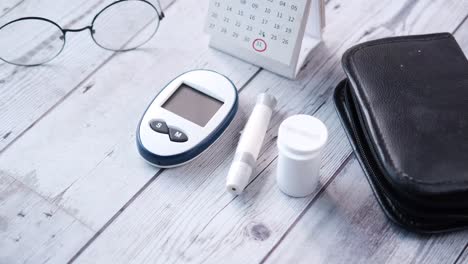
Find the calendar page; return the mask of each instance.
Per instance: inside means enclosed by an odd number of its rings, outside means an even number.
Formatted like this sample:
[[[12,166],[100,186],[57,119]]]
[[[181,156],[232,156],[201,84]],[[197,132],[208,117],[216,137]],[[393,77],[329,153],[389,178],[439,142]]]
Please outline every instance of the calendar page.
[[[206,31],[213,36],[220,37],[231,43],[234,42],[243,48],[251,50],[258,54],[280,62],[284,64],[289,65],[293,56],[301,25],[307,0],[211,0],[209,8],[206,26]]]

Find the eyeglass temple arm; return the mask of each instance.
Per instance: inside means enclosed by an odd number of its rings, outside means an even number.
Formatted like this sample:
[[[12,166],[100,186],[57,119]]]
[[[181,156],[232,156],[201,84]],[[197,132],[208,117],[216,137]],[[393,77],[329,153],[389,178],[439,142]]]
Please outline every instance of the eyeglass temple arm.
[[[158,7],[160,10],[160,17],[158,17],[162,20],[165,16],[164,12],[161,5],[160,1],[158,1],[160,0],[156,1],[158,5]]]

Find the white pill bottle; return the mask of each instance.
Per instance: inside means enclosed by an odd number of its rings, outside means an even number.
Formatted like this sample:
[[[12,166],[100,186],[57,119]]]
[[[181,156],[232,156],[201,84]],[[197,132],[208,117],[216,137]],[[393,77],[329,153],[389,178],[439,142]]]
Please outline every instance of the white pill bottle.
[[[281,191],[290,196],[297,197],[304,197],[310,194],[316,189],[319,182],[322,151],[328,139],[328,131],[323,122],[316,118],[309,115],[295,115],[288,118],[282,122],[279,128],[277,144],[279,153],[277,167],[277,184]]]

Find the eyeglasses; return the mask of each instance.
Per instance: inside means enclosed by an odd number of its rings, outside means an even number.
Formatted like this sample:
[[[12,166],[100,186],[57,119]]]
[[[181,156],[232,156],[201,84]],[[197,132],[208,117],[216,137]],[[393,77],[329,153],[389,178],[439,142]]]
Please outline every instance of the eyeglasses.
[[[104,8],[94,17],[90,26],[77,29],[64,29],[56,23],[48,19],[39,17],[27,17],[16,19],[0,27],[0,59],[8,63],[21,66],[34,66],[46,63],[58,56],[65,46],[67,32],[78,32],[86,30],[90,31],[93,41],[99,46],[107,50],[116,51],[128,51],[139,47],[147,42],[154,36],[158,29],[160,21],[164,18],[164,14],[158,1],[159,12],[157,8],[149,2],[144,0],[121,0],[112,3]]]

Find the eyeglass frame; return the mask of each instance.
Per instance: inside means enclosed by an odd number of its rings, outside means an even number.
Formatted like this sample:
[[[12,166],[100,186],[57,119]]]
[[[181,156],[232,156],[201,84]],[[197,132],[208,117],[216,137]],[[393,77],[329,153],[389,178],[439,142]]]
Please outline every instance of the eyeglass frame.
[[[32,64],[23,64],[15,63],[7,61],[0,56],[0,60],[12,65],[29,67],[30,66],[37,66],[48,63],[57,57],[64,49],[66,42],[66,32],[80,32],[85,30],[89,30],[92,38],[96,45],[106,50],[117,52],[124,52],[136,49],[145,44],[151,39],[152,39],[157,32],[159,28],[159,23],[154,31],[148,40],[137,46],[132,48],[118,50],[107,48],[98,43],[94,37],[93,27],[96,19],[101,14],[107,9],[114,5],[124,2],[131,1],[138,1],[143,2],[151,6],[156,12],[158,16],[160,22],[165,16],[160,3],[159,0],[157,0],[158,6],[161,11],[160,13],[155,5],[146,0],[119,0],[114,2],[113,2],[106,6],[96,14],[92,20],[91,25],[82,28],[74,29],[65,29],[61,27],[58,23],[47,18],[34,16],[22,17],[8,22],[0,27],[0,31],[7,26],[13,23],[25,20],[38,20],[47,22],[52,24],[58,28],[61,32],[63,37],[63,44],[59,51],[58,51],[56,55],[46,61],[40,63]]]

